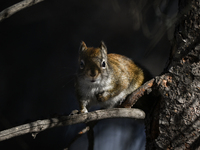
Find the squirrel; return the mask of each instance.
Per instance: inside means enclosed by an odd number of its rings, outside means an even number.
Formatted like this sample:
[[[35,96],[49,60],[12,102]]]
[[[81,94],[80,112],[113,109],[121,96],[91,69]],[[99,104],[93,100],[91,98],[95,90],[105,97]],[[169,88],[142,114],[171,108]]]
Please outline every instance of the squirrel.
[[[75,88],[77,98],[79,102],[80,108],[80,113],[87,113],[89,108],[94,105],[98,105],[104,108],[111,108],[115,107],[121,103],[126,97],[143,84],[144,79],[144,75],[143,70],[139,67],[130,59],[122,55],[112,53],[107,55],[107,48],[104,42],[101,42],[100,46],[96,48],[92,47],[87,47],[85,43],[82,42],[79,49],[79,60],[78,58],[79,67],[76,79]]]

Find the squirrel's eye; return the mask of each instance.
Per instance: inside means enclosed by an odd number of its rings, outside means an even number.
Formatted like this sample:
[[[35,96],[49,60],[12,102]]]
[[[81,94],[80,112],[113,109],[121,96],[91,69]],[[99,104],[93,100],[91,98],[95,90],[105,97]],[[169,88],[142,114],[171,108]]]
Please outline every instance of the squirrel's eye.
[[[105,68],[106,64],[105,61],[102,61],[102,65],[101,63],[102,68]]]
[[[82,60],[81,59],[80,65],[80,69],[83,69],[85,65],[84,61]]]

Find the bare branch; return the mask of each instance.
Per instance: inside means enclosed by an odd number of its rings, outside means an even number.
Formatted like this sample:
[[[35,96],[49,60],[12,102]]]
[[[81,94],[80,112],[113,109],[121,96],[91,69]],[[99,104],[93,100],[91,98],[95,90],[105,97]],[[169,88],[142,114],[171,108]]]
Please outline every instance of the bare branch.
[[[80,137],[84,134],[88,132],[90,129],[90,128],[91,127],[87,126],[79,132],[70,142],[66,148],[64,148],[64,150],[68,150],[71,145]]]
[[[96,120],[94,125],[93,122],[88,123],[88,125],[90,129],[87,133],[88,141],[88,150],[93,150],[94,148],[94,132],[93,127],[95,126],[96,122]]]
[[[148,81],[136,90],[129,95],[128,98],[119,106],[126,108],[130,108],[136,103],[139,98],[143,96],[146,91],[151,90],[152,86],[153,87],[155,79],[154,78]]]
[[[94,122],[90,122],[86,124],[87,126],[78,133],[76,137],[75,136],[64,150],[68,150],[71,145],[80,137],[84,134],[91,130],[91,127],[93,131],[93,127],[99,122],[97,121],[92,121]]]
[[[112,108],[114,109],[109,109],[99,110],[87,113],[70,115],[71,116],[63,116],[56,118],[47,119],[43,120],[40,120],[26,124],[11,128],[0,132],[0,141],[1,141],[29,133],[33,133],[33,135],[35,135],[40,132],[45,130],[48,129],[55,127],[70,125],[80,123],[87,123],[92,121],[110,118],[126,118],[143,119],[145,118],[145,114],[142,110],[138,109],[117,108],[116,108]]]
[[[21,10],[36,4],[45,0],[25,0],[23,1],[22,1],[7,8],[0,12],[0,22],[16,13],[17,12]]]

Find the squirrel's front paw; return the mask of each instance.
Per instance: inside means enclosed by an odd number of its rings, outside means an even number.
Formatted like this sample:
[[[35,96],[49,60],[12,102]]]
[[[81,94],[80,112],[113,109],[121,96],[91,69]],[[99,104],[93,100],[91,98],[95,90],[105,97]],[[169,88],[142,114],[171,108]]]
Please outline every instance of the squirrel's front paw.
[[[103,97],[102,94],[96,94],[96,97],[98,101],[102,102],[103,101]]]
[[[100,93],[96,94],[96,97],[99,102],[103,102],[107,100],[106,95],[105,97],[105,92]]]

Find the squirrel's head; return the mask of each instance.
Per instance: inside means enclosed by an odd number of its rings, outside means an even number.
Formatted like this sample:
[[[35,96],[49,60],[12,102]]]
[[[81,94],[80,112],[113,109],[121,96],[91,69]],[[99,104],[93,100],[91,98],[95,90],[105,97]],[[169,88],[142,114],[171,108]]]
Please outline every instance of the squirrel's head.
[[[83,78],[85,81],[96,83],[94,82],[100,81],[107,76],[108,69],[107,58],[107,49],[104,43],[105,42],[101,42],[100,46],[96,48],[92,47],[87,47],[85,43],[83,42],[82,42],[79,49],[79,69],[78,74],[79,78]]]

